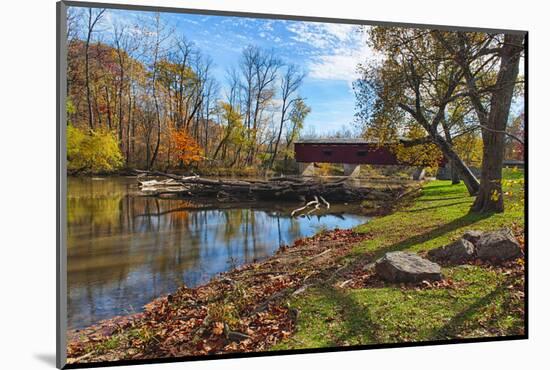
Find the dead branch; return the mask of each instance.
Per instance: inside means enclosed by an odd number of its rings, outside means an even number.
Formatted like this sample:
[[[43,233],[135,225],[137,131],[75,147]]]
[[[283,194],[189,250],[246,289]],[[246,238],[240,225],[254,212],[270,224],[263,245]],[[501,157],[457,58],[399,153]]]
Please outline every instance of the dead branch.
[[[294,217],[295,214],[300,211],[304,210],[309,207],[313,205],[314,205],[318,204],[318,200],[316,197],[316,199],[307,203],[303,206],[296,209],[291,212],[291,217]]]
[[[346,202],[359,201],[364,199],[389,200],[395,197],[390,189],[381,190],[365,186],[355,186],[345,179],[332,180],[320,179],[305,179],[290,177],[283,177],[266,180],[234,180],[203,178],[195,175],[191,176],[184,176],[156,171],[150,171],[136,170],[141,191],[151,196],[158,196],[168,193],[172,196],[188,198],[197,197],[214,198],[221,202],[250,201],[264,200],[269,201],[279,200],[288,201],[304,201],[304,199],[316,199],[293,211],[292,216],[313,206],[313,211],[309,210],[305,215],[318,211],[323,204],[328,209],[330,205],[329,201],[336,202]],[[159,180],[158,177],[163,177],[167,180]]]

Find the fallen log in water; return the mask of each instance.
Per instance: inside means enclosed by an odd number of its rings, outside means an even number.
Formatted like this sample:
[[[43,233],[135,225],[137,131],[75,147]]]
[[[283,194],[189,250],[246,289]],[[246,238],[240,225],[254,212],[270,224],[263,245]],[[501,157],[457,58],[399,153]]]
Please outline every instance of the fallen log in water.
[[[224,202],[231,201],[252,201],[257,200],[272,201],[283,200],[304,202],[316,198],[315,204],[318,208],[321,203],[326,207],[330,207],[330,202],[349,202],[367,199],[372,200],[392,200],[400,195],[404,188],[393,189],[389,187],[382,189],[366,186],[355,186],[348,183],[346,178],[330,181],[318,178],[301,178],[283,177],[266,180],[235,180],[202,178],[198,176],[189,176],[183,177],[178,175],[156,171],[149,171],[135,170],[140,176],[138,180],[141,191],[149,195],[158,196],[168,194],[172,196],[191,197],[212,197]],[[163,181],[156,180],[143,180],[147,177],[163,177],[168,179]]]

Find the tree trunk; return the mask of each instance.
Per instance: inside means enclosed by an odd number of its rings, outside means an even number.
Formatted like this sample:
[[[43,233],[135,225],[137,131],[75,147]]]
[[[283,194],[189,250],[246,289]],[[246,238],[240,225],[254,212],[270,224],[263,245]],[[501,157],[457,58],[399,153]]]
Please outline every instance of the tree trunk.
[[[479,192],[472,207],[472,211],[481,212],[504,212],[504,205],[502,191],[502,168],[504,156],[504,133],[506,129],[513,92],[519,70],[519,62],[524,40],[524,35],[505,35],[504,44],[502,48],[500,68],[497,77],[496,88],[491,99],[490,111],[487,122],[487,129],[482,130],[483,146],[481,181]]]
[[[148,168],[152,169],[156,160],[158,153],[160,145],[161,125],[160,117],[160,113],[158,105],[158,103],[155,103],[156,107],[157,115],[156,113],[157,120],[156,118],[157,126],[157,138],[154,151]],[[155,100],[156,102],[156,97]]]
[[[118,94],[119,100],[118,126],[118,135],[119,141],[122,146],[123,138],[123,100],[122,96],[123,96],[124,74],[124,68],[122,60],[120,62],[120,82]],[[128,128],[127,126],[127,130],[128,132]]]
[[[208,133],[209,117],[210,113],[209,108],[209,104],[207,104],[206,109],[206,119],[204,123],[205,127],[204,132],[204,156],[208,158]]]
[[[135,113],[132,115],[129,112],[129,123],[131,130],[131,149],[132,157],[135,157],[136,147],[135,149],[136,139],[136,125],[134,121],[134,117]],[[133,97],[132,101],[133,111],[135,112],[136,100],[137,98],[134,94]]]
[[[453,185],[458,184],[460,184],[460,181],[459,172],[456,167],[453,163],[450,163],[450,168],[451,182]],[[445,124],[443,125],[444,129],[445,138],[448,143],[452,145],[452,137],[449,130],[448,126]]]
[[[128,121],[126,133],[126,165],[128,168],[130,161],[130,140],[131,120],[132,122],[131,113],[132,102],[131,95],[130,91],[129,89],[128,100]]]
[[[219,143],[216,149],[215,150],[213,157],[213,160],[217,160],[216,159],[220,150],[226,142],[228,139],[231,133],[229,130]]]
[[[287,108],[286,105],[286,100],[287,99],[283,98],[282,107],[281,117],[280,121],[280,125],[277,137],[274,148],[273,155],[272,155],[269,167],[271,169],[273,168],[274,162],[276,158],[281,137],[284,124],[285,117]]]
[[[88,113],[88,122],[90,130],[94,130],[94,121],[92,105],[91,98],[90,84],[89,67],[89,47],[91,35],[91,30],[89,30],[88,35],[85,46],[85,76],[86,94]]]
[[[152,92],[156,115],[157,133],[157,138],[153,155],[148,166],[149,169],[152,169],[156,160],[160,146],[161,126],[160,108],[159,106],[156,88],[156,78],[157,68],[156,53],[155,55],[155,62],[153,68],[154,68],[152,80]]]
[[[93,31],[96,24],[100,19],[104,13],[105,9],[100,10],[92,21],[92,14],[93,16],[92,8],[88,8],[88,20],[87,35],[85,45],[85,76],[86,94],[88,113],[88,121],[89,127],[92,131],[94,128],[94,121],[91,97],[90,81],[89,62],[89,48]]]
[[[112,130],[112,122],[111,111],[110,107],[111,103],[110,99],[109,92],[107,85],[104,85],[105,94],[107,110],[107,119],[108,129],[111,130]]]
[[[435,143],[440,149],[445,157],[456,170],[461,178],[463,179],[468,191],[470,195],[474,195],[478,193],[480,185],[477,179],[468,167],[459,156],[453,149],[451,145],[440,135],[436,134],[433,138]]]
[[[146,167],[149,171],[150,167],[150,158],[151,154],[150,143],[150,134],[147,134],[146,137]]]
[[[152,169],[156,160],[158,153],[160,145],[161,127],[161,123],[160,110],[157,93],[157,78],[158,68],[159,50],[161,42],[160,39],[160,16],[157,12],[156,23],[156,40],[154,48],[154,58],[152,68],[152,95],[155,107],[156,114],[157,134],[157,138],[154,151],[150,161],[147,168]]]

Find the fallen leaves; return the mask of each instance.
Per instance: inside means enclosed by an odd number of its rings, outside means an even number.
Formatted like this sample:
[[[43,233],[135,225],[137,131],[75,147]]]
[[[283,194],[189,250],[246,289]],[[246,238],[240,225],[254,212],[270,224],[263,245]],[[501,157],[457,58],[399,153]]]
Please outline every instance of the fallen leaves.
[[[222,322],[215,322],[213,326],[212,333],[215,335],[222,335],[224,331],[224,323]]]
[[[338,289],[349,289],[387,287],[387,283],[378,278],[371,266],[373,255],[366,254],[349,265],[341,257],[347,256],[356,243],[373,236],[339,229],[298,240],[292,245],[283,247],[273,256],[263,261],[242,266],[232,271],[222,274],[205,285],[190,289],[183,286],[169,296],[156,299],[145,306],[142,313],[132,316],[115,318],[78,332],[71,333],[68,348],[68,356],[73,362],[77,360],[83,362],[129,359],[136,359],[244,352],[254,352],[263,351],[290,336],[296,329],[299,312],[285,304],[290,297],[303,293],[310,286],[320,283],[331,283]],[[478,261],[471,264],[493,270],[511,279],[506,288],[510,290],[513,299],[524,300],[524,258],[494,266]],[[451,295],[465,283],[447,278],[440,281],[393,285],[403,291],[403,299],[414,299],[414,290],[437,289],[448,289]],[[512,228],[523,249],[524,243],[522,228]]]
[[[145,305],[143,313],[131,319],[127,318],[123,325],[110,324],[105,327],[116,328],[102,335],[105,325],[91,327],[82,332],[80,336],[73,336],[68,346],[68,356],[73,359],[86,355],[83,361],[91,361],[153,358],[238,352],[263,351],[291,335],[294,330],[299,312],[286,306],[286,300],[296,292],[304,291],[313,281],[322,280],[337,269],[336,259],[348,253],[355,243],[370,237],[353,231],[336,229],[307,238],[297,240],[293,245],[281,247],[274,256],[263,261],[243,266],[214,278],[210,283],[191,289],[183,286],[171,295],[157,299]],[[118,345],[114,349],[101,345],[116,337]]]

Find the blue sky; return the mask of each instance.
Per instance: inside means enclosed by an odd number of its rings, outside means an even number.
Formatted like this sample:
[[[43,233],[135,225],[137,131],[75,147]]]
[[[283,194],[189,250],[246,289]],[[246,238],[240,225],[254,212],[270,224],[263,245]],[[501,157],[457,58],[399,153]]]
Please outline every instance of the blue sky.
[[[273,49],[276,55],[288,63],[296,64],[307,74],[299,93],[311,108],[311,112],[305,122],[305,132],[313,127],[317,133],[321,134],[335,131],[344,127],[351,128],[355,110],[355,99],[352,88],[352,81],[357,77],[356,66],[371,54],[365,42],[365,36],[356,25],[279,20],[188,14],[161,13],[161,17],[173,31],[175,35],[181,34],[196,44],[203,53],[210,56],[214,63],[214,76],[224,86],[227,67],[237,66],[242,49],[249,45],[254,45],[267,49]],[[109,10],[103,23],[121,22],[132,24],[143,21],[143,17],[152,17],[154,13],[117,10]]]
[[[227,70],[231,67],[237,67],[242,49],[249,45],[253,45],[272,50],[285,62],[297,65],[307,74],[299,93],[311,108],[311,112],[306,119],[304,132],[308,133],[312,128],[320,135],[334,132],[343,128],[354,129],[355,98],[352,88],[352,82],[358,77],[356,67],[368,59],[377,58],[375,54],[366,44],[366,36],[359,26],[355,25],[238,17],[172,13],[160,13],[161,17],[174,36],[183,36],[194,43],[202,52],[213,60],[213,71],[215,77],[223,88],[226,84]],[[153,19],[155,13],[110,9],[102,21],[104,29],[109,29],[115,23],[122,23],[131,26]],[[523,108],[523,97],[513,101],[511,114],[514,118]]]

